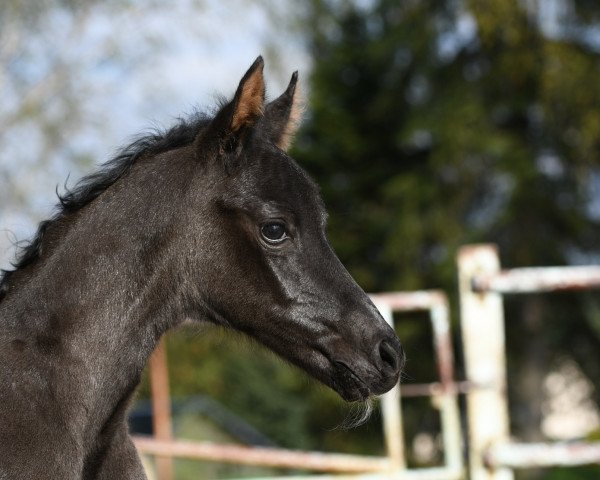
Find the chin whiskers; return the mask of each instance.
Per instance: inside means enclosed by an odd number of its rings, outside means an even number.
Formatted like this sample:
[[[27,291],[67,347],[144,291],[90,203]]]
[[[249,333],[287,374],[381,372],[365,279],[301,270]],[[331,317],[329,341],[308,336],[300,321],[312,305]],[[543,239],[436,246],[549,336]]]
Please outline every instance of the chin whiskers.
[[[355,428],[364,424],[368,421],[372,414],[374,409],[374,397],[370,397],[363,401],[352,402],[348,412],[343,420],[331,430],[349,430]]]

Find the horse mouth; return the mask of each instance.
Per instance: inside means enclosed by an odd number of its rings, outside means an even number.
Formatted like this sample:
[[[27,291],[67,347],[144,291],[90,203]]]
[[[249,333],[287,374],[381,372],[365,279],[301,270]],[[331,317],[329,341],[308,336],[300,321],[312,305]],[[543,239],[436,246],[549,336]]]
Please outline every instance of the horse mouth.
[[[344,400],[349,402],[354,401],[364,401],[368,399],[371,394],[370,390],[364,381],[346,364],[340,361],[333,361],[334,373],[332,377],[332,386],[336,391]]]

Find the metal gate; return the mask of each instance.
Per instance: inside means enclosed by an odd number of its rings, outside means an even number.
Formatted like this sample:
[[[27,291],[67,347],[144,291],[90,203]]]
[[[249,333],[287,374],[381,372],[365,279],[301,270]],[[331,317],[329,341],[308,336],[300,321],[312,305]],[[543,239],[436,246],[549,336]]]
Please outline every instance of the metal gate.
[[[361,479],[454,480],[469,478],[473,480],[513,480],[512,469],[556,465],[600,464],[600,443],[519,444],[510,441],[508,407],[506,392],[506,365],[502,295],[514,293],[600,288],[600,266],[524,268],[501,271],[497,250],[493,245],[466,246],[459,252],[458,259],[462,341],[464,348],[467,380],[462,382],[455,382],[448,302],[445,293],[438,291],[400,292],[370,295],[387,322],[393,325],[393,312],[427,311],[432,324],[434,349],[439,381],[434,383],[398,385],[380,399],[387,456],[380,457],[253,447],[205,442],[191,442],[172,439],[168,383],[164,345],[160,345],[150,362],[153,403],[154,438],[138,437],[134,439],[140,453],[157,456],[156,466],[159,480],[172,480],[172,457],[313,471],[317,474],[295,479]],[[444,465],[433,468],[409,469],[406,465],[403,440],[401,398],[410,396],[432,396],[433,404],[440,410],[444,456]],[[466,392],[468,433],[468,468],[464,469],[460,415],[456,396]]]
[[[503,295],[573,290],[600,289],[600,266],[518,268],[501,271],[497,248],[493,245],[475,245],[463,247],[458,256],[461,326],[466,372],[471,387],[466,394],[467,398],[469,461],[470,480],[512,480],[514,468],[594,464],[600,464],[600,442],[590,443],[540,443],[530,444],[518,443],[510,441],[508,403],[506,391],[507,382],[503,303]]]

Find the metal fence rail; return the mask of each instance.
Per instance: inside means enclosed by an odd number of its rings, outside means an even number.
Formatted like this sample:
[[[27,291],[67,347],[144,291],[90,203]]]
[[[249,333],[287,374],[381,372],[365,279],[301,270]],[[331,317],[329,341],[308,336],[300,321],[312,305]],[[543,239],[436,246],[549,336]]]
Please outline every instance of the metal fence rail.
[[[501,271],[497,248],[493,245],[474,245],[461,248],[458,258],[461,324],[467,379],[472,387],[467,391],[467,409],[469,429],[469,471],[471,480],[513,480],[512,469],[562,465],[600,464],[600,443],[577,443],[521,444],[510,441],[508,402],[506,392],[507,379],[504,328],[503,295],[574,290],[600,289],[600,266],[519,268]]]
[[[486,464],[491,468],[502,466],[513,468],[547,467],[554,466],[575,466],[595,464],[600,465],[600,442],[562,442],[560,443],[511,443],[495,446],[488,451],[485,458]]]
[[[320,472],[383,472],[391,470],[391,461],[385,457],[379,457],[292,450],[277,448],[255,447],[207,442],[178,441],[174,440],[159,440],[150,438],[136,437],[137,449],[147,454],[192,459],[199,459],[207,461],[288,469],[301,469]]]
[[[378,294],[370,296],[388,323],[393,325],[393,312],[428,311],[432,326],[439,381],[428,384],[402,386],[410,396],[431,396],[435,398],[434,404],[439,408],[441,417],[444,454],[444,466],[434,468],[408,469],[406,465],[402,432],[401,401],[401,388],[399,384],[381,398],[381,404],[387,457],[373,457],[331,453],[296,451],[272,448],[262,448],[206,442],[187,442],[172,440],[170,432],[170,407],[168,397],[168,380],[165,374],[166,357],[163,345],[159,347],[150,364],[153,401],[154,431],[158,434],[154,438],[136,437],[134,441],[140,453],[158,456],[157,471],[160,480],[170,480],[172,476],[172,457],[189,458],[207,461],[232,463],[323,472],[339,473],[334,476],[311,476],[310,478],[362,479],[401,478],[407,480],[458,480],[464,476],[462,457],[460,422],[457,395],[465,385],[455,383],[453,368],[454,363],[450,332],[449,309],[446,295],[439,291],[422,291]]]
[[[600,266],[572,266],[568,267],[548,267],[518,268],[501,271],[493,275],[480,274],[472,277],[472,289],[476,292],[493,292],[507,294],[566,291],[600,288]]]

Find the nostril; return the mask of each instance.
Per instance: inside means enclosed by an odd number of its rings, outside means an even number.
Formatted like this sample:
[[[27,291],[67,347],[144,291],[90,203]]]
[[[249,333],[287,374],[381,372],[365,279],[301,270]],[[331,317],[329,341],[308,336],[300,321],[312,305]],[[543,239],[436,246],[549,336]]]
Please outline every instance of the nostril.
[[[382,340],[379,345],[379,353],[380,357],[384,364],[390,367],[395,371],[399,368],[399,357],[398,353],[386,340]]]

